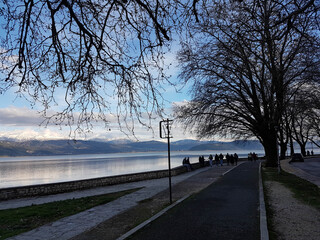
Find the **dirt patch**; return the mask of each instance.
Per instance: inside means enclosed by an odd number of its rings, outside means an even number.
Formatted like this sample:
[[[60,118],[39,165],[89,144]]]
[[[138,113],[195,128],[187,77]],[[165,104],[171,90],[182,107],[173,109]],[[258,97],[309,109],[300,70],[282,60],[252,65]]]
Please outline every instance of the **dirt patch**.
[[[276,232],[277,238],[279,240],[299,240],[303,239],[314,240],[318,240],[320,235],[320,213],[317,209],[304,204],[298,200],[293,197],[293,193],[287,188],[280,183],[273,181],[266,181],[265,184],[268,196],[270,207],[272,211],[273,219],[272,225]]]

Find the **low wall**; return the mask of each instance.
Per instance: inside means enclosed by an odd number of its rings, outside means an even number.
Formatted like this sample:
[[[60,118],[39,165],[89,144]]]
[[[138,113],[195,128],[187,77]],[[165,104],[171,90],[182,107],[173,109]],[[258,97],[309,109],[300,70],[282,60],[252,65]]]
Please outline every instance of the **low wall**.
[[[154,171],[139,173],[122,175],[90,179],[74,181],[57,183],[37,185],[18,187],[6,188],[0,189],[0,200],[6,200],[19,198],[40,196],[74,191],[78,190],[82,190],[91,188],[124,183],[140,181],[150,179],[155,179],[167,177],[169,176],[168,170],[161,170],[157,171]],[[178,175],[183,173],[187,171],[186,167],[181,166],[171,169],[172,176]],[[195,169],[200,168],[199,163],[195,163],[191,165]]]

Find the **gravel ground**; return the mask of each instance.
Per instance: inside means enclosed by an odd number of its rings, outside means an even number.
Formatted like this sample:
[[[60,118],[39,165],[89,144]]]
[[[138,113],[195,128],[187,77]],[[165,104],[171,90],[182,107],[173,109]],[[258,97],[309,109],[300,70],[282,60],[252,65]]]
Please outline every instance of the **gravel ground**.
[[[274,220],[273,225],[279,240],[300,240],[304,239],[311,240],[318,240],[320,235],[320,212],[316,209],[302,203],[298,200],[294,198],[292,192],[287,188],[281,184],[277,182],[271,181],[267,181],[265,186],[266,186],[270,203],[274,214]]]

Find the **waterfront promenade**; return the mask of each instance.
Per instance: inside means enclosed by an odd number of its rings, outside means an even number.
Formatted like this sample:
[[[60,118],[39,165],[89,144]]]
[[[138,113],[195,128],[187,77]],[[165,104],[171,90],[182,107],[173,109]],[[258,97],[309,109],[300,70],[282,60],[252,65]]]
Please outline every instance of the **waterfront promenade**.
[[[75,192],[35,198],[10,200],[1,202],[1,209],[14,208],[53,201],[76,198],[113,192],[142,187],[142,189],[104,205],[98,206],[75,215],[61,219],[57,221],[11,238],[10,239],[30,240],[41,239],[58,239],[60,240],[73,238],[91,229],[113,217],[139,204],[139,202],[152,197],[168,189],[168,178],[157,179],[103,187]],[[214,168],[207,167],[198,169],[194,171],[172,177],[173,193],[174,200],[182,197],[175,194],[175,186],[182,185],[187,181],[192,182],[192,178],[194,180],[192,191],[183,191],[185,197],[196,192],[214,182],[224,174],[233,168],[233,166],[227,166],[219,167],[215,166]]]
[[[13,208],[46,202],[118,191],[139,187],[143,187],[142,189],[112,202],[60,220],[23,234],[10,238],[11,239],[71,239],[75,240],[94,239],[137,239],[208,239],[208,236],[220,236],[225,239],[244,239],[239,237],[245,235],[247,239],[265,239],[266,228],[265,223],[259,223],[266,217],[261,214],[264,204],[258,196],[261,191],[258,185],[258,162],[242,162],[237,166],[218,166],[201,168],[194,171],[179,175],[172,178],[174,204],[157,215],[129,232],[122,232],[112,235],[114,227],[111,220],[137,206],[142,202],[151,198],[164,198],[168,203],[168,178],[157,179],[97,188],[88,190],[29,199],[19,199],[1,202],[0,207],[5,208]],[[292,170],[294,174],[300,171],[304,163],[300,163],[300,168],[296,168],[294,164],[288,164],[288,161],[282,161],[282,166],[285,171]],[[228,236],[227,232],[234,235]]]
[[[151,239],[156,240],[170,239],[171,240],[181,240],[179,239],[190,240],[194,239],[201,240],[213,239],[252,240],[256,240],[260,239],[259,209],[259,162],[246,162],[221,178],[199,193],[187,199],[158,219],[148,225],[140,231],[133,235],[130,239],[145,240]]]

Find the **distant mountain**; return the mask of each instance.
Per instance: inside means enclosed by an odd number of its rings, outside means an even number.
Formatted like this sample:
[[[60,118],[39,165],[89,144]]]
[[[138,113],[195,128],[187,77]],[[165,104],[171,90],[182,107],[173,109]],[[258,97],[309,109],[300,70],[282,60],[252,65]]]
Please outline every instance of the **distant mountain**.
[[[216,143],[216,141],[203,141],[187,139],[188,140],[182,140],[176,141],[171,143],[172,149],[176,151],[181,151],[192,150],[192,148],[199,147],[199,146],[211,143]]]
[[[209,150],[258,150],[263,149],[263,147],[259,141],[253,140],[246,140],[248,141],[242,140],[236,140],[238,141],[226,142],[209,142],[201,144],[198,145],[190,148],[190,150],[194,151]]]
[[[0,141],[0,156],[21,156],[58,155],[81,154],[99,154],[110,153],[133,152],[165,151],[167,150],[167,143],[158,141],[149,141],[135,142],[127,140],[115,141],[107,141],[103,142],[99,141],[88,141],[56,140],[40,141],[36,140],[24,141],[21,142],[9,140]],[[262,148],[261,144],[257,141],[241,141],[227,142],[209,141],[187,140],[183,140],[179,141],[171,142],[170,146],[172,151],[184,151],[188,150],[192,151],[213,150],[227,150],[247,149],[249,150]]]

